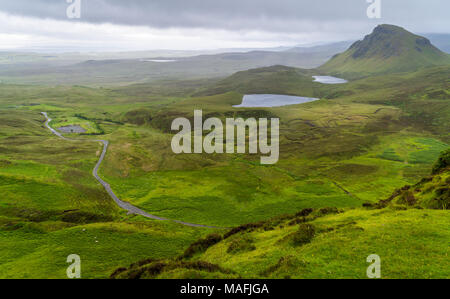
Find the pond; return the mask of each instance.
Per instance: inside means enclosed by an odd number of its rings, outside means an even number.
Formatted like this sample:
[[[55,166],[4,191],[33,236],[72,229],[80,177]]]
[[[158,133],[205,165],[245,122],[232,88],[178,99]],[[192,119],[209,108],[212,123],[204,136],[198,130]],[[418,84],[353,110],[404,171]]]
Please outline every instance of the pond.
[[[331,76],[314,76],[312,77],[316,80],[313,82],[316,82],[324,84],[341,84],[348,83],[348,81],[344,79]]]
[[[140,61],[145,62],[150,62],[163,63],[176,62],[177,60],[161,59],[144,59]]]
[[[76,125],[68,125],[70,126],[66,126],[58,128],[59,131],[63,133],[85,133],[86,131],[85,129],[80,126]]]
[[[304,97],[284,95],[270,94],[253,94],[249,95],[244,95],[242,103],[243,104],[232,106],[236,108],[255,107],[277,107],[291,105],[306,103],[316,101],[320,99],[314,98]]]

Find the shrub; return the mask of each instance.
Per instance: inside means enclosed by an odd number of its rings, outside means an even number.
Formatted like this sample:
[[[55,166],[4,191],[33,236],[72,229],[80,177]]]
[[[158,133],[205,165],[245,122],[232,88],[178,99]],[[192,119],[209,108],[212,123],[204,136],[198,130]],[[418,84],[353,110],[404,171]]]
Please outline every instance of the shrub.
[[[304,209],[301,211],[295,214],[296,217],[305,217],[311,214],[314,210],[310,208],[305,208],[307,209]]]
[[[111,275],[110,278],[113,279],[117,278],[119,275],[127,271],[127,268],[121,267],[123,268],[119,268],[114,271]]]
[[[442,152],[436,163],[434,164],[432,172],[433,174],[437,174],[438,173],[442,170],[450,166],[450,149],[445,150],[447,151]]]
[[[319,213],[324,216],[325,215],[334,214],[338,214],[339,212],[339,210],[335,207],[325,207],[327,208],[323,208],[319,210]]]
[[[315,235],[315,227],[311,224],[301,224],[299,227],[298,231],[293,234],[292,238],[294,245],[299,246],[310,243],[313,238]]]
[[[279,271],[280,272],[286,272],[290,269],[294,268],[296,263],[297,265],[299,262],[294,256],[288,255],[290,256],[281,257],[277,263],[277,264],[273,265],[261,272],[260,273],[261,276],[267,277],[274,273],[275,272]],[[290,275],[285,275],[284,279],[290,279]]]
[[[227,250],[227,253],[232,253],[232,254],[240,252],[251,251],[255,250],[256,248],[254,244],[254,240],[249,236],[242,236],[244,237],[233,240]]]
[[[163,262],[157,262],[142,268],[139,269],[143,269],[142,270],[141,274],[145,272],[151,276],[155,276],[158,275],[163,272],[163,271],[167,266],[167,264]]]
[[[189,258],[193,256],[198,253],[201,253],[205,251],[210,247],[216,244],[222,240],[222,236],[221,236],[217,234],[211,234],[205,238],[197,241],[190,245],[186,250],[182,256],[182,258]]]
[[[437,196],[435,199],[437,201],[438,205],[439,208],[445,210],[449,209],[450,205],[450,188],[446,187],[444,187],[436,190],[435,192]]]
[[[82,224],[89,223],[106,222],[110,222],[114,220],[114,218],[113,217],[109,215],[97,214],[89,212],[81,211],[75,211],[64,214],[61,218],[62,222],[71,223]]]
[[[137,262],[130,265],[130,268],[135,268],[142,267],[142,266],[150,264],[159,261],[151,258],[148,259],[142,260]]]
[[[139,268],[137,269],[133,269],[126,275],[128,275],[127,279],[135,280],[140,278],[144,272],[144,270],[143,268]]]
[[[412,191],[410,190],[406,190],[401,196],[399,203],[404,204],[406,204],[410,206],[414,205],[417,201]]]
[[[129,123],[140,126],[146,125],[151,123],[152,119],[151,112],[149,109],[144,108],[140,108],[138,109],[132,110],[127,112],[123,118],[123,122]]]
[[[298,217],[300,218],[296,218],[288,223],[288,226],[293,226],[298,224],[307,222],[307,221],[306,217],[300,217],[302,218]]]
[[[255,229],[260,228],[266,225],[266,222],[260,222],[256,223],[251,223],[242,225],[238,227],[236,227],[232,229],[224,235],[224,239],[226,239],[233,235],[237,234],[238,233],[250,230],[251,231]]]

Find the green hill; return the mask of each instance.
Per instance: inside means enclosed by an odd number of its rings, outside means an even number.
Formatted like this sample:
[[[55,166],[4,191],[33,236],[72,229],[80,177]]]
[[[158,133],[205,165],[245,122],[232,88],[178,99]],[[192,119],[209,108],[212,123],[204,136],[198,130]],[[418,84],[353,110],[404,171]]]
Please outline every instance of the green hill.
[[[278,65],[275,66],[259,68],[238,72],[198,92],[195,96],[207,96],[221,94],[232,91],[243,94],[256,93],[271,93],[290,94],[294,95],[299,94],[305,96],[314,96],[312,75],[317,74],[310,70],[296,68]]]
[[[380,25],[369,35],[362,40],[354,43],[347,51],[336,55],[321,67],[314,69],[303,69],[279,65],[252,69],[238,72],[224,79],[213,82],[209,85],[198,90],[192,95],[197,96],[208,96],[222,94],[232,91],[240,94],[263,93],[286,94],[313,97],[324,97],[329,91],[348,88],[348,84],[343,86],[331,86],[315,83],[312,75],[333,75],[350,79],[357,79],[388,74],[413,73],[439,67],[445,68],[450,66],[450,55],[443,52],[431,44],[428,39],[411,33],[400,27],[392,25]]]
[[[375,28],[373,32],[362,40],[356,42],[346,51],[340,54],[335,55],[332,59],[319,68],[320,70],[336,74],[346,75],[348,77],[359,77],[372,74],[391,73],[415,71],[421,68],[433,66],[445,65],[450,63],[450,56],[432,45],[428,39],[411,33],[400,27],[392,25],[380,25]]]
[[[182,255],[174,259],[148,259],[133,264],[128,268],[119,268],[110,277],[115,278],[247,278],[366,278],[366,257],[372,254],[378,254],[383,262],[383,278],[449,278],[450,272],[445,265],[448,252],[447,241],[450,236],[448,211],[450,195],[449,187],[450,177],[450,149],[443,152],[433,168],[433,175],[424,179],[414,186],[406,186],[395,191],[391,197],[376,204],[363,204],[363,208],[346,209],[330,208],[313,209],[308,207],[295,214],[283,215],[264,221],[242,225],[222,234],[212,234],[191,244]]]
[[[140,278],[145,279],[162,278],[177,279],[190,278],[273,278],[277,279],[290,278],[296,279],[321,278],[367,278],[366,270],[369,265],[365,260],[370,254],[378,254],[382,262],[382,278],[392,279],[399,278],[450,278],[446,254],[448,254],[447,241],[450,237],[448,212],[439,210],[401,209],[388,207],[381,209],[354,209],[345,211],[329,208],[317,210],[306,209],[296,214],[278,217],[270,220],[241,226],[221,235],[211,235],[194,243],[179,258],[160,260],[149,259],[134,264],[127,268],[119,268],[113,273],[112,278]]]

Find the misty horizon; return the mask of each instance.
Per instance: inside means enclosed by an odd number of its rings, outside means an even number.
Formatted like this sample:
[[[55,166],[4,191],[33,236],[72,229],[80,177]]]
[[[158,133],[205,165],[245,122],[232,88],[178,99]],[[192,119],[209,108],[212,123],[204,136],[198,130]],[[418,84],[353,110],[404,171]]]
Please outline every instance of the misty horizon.
[[[348,0],[339,2],[327,0],[317,2],[284,0],[277,4],[272,1],[248,1],[206,2],[201,0],[183,1],[129,1],[125,4],[120,1],[80,0],[80,18],[68,18],[67,11],[69,4],[65,0],[37,1],[30,2],[0,0],[0,51],[17,51],[46,53],[133,52],[162,50],[167,51],[215,51],[225,49],[262,49],[282,47],[310,46],[345,41],[355,41],[361,39],[379,24],[394,24],[417,34],[449,34],[450,22],[446,14],[450,5],[441,1],[383,1],[381,18],[367,18],[366,11],[369,5],[365,0]]]

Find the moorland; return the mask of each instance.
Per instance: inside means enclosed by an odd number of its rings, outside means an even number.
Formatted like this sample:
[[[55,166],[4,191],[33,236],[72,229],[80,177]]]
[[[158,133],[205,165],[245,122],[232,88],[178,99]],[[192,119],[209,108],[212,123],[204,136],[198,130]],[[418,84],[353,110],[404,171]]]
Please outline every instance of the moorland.
[[[448,278],[449,190],[448,150],[450,142],[450,57],[427,41],[396,26],[384,25],[322,66],[310,69],[279,65],[244,70],[227,77],[196,76],[192,78],[169,78],[126,84],[115,79],[102,85],[100,75],[91,86],[82,80],[77,84],[53,84],[58,78],[49,72],[32,74],[37,84],[0,83],[0,278],[64,278],[69,254],[79,254],[85,278],[161,278],[364,278],[366,274],[366,257],[376,252],[386,264],[383,269],[385,278]],[[178,117],[193,118],[195,110],[202,110],[205,117],[280,118],[280,159],[276,165],[261,165],[258,154],[203,154],[177,155],[171,151],[171,122]],[[191,227],[168,221],[154,221],[119,209],[91,173],[103,149],[98,137],[111,142],[99,173],[120,198],[153,215],[217,228]],[[245,94],[279,94],[319,98],[313,102],[289,106],[265,108],[237,108]],[[60,139],[45,128],[42,112],[48,112],[53,128],[72,125],[83,126],[85,133],[67,135],[91,141],[75,143]],[[314,82],[314,75],[335,75],[349,80],[347,84],[331,85]]]

